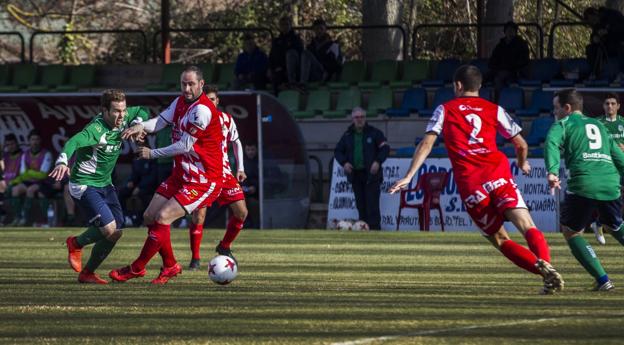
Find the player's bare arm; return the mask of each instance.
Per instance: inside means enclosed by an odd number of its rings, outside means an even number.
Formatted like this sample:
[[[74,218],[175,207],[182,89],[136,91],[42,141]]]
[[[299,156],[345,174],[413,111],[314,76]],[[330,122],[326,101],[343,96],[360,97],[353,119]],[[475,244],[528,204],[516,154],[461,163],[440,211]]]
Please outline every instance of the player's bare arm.
[[[437,134],[433,132],[428,132],[423,139],[417,146],[411,161],[410,167],[405,177],[396,181],[393,186],[389,189],[389,193],[393,194],[405,188],[412,180],[414,176],[418,170],[430,153],[437,138]]]
[[[514,136],[511,140],[515,147],[517,159],[517,164],[520,169],[524,175],[528,175],[530,173],[531,167],[527,159],[528,155],[528,145],[522,135],[518,134],[518,135]]]

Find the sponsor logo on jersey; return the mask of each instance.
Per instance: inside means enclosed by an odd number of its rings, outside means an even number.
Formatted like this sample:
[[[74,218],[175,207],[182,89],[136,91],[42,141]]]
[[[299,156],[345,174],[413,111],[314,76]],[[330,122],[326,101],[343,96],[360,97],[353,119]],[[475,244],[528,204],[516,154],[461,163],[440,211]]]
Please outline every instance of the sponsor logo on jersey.
[[[500,178],[500,179],[492,181],[487,182],[482,185],[485,190],[489,193],[500,187],[505,185],[509,182],[504,178]]]
[[[464,201],[465,205],[469,208],[472,208],[487,198],[485,194],[480,191],[476,191],[475,193],[467,197]]]
[[[474,108],[467,105],[461,104],[463,105],[459,105],[459,110],[464,111],[468,110],[473,111],[479,111],[477,112],[483,111],[483,108],[475,107]]]

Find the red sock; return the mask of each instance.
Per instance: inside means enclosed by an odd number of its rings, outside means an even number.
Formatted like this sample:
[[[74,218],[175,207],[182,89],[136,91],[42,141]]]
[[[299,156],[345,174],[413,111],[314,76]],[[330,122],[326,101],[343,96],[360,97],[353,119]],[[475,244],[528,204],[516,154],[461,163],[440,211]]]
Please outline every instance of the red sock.
[[[161,256],[164,267],[170,267],[174,266],[177,262],[174,255],[171,243],[170,234],[170,225],[160,225],[165,228],[162,234],[162,239],[161,246],[159,252]]]
[[[505,256],[516,265],[532,273],[536,274],[540,274],[535,265],[537,261],[537,257],[531,251],[517,243],[511,240],[507,240],[500,245],[500,250],[503,254]]]
[[[165,227],[169,227],[158,223],[148,225],[148,236],[146,240],[139,256],[132,264],[131,267],[133,272],[138,272],[143,270],[147,264],[151,259],[159,250],[161,246],[162,236]]]
[[[232,243],[236,238],[243,227],[244,221],[233,215],[230,216],[224,236],[220,244],[225,249],[230,249]]]
[[[547,262],[550,262],[551,260],[549,247],[544,237],[542,232],[536,228],[530,228],[526,233],[525,237],[527,242],[530,249],[538,258],[542,259]]]
[[[192,259],[200,259],[200,247],[203,234],[203,224],[195,224],[191,222],[189,226],[190,244],[192,255]]]

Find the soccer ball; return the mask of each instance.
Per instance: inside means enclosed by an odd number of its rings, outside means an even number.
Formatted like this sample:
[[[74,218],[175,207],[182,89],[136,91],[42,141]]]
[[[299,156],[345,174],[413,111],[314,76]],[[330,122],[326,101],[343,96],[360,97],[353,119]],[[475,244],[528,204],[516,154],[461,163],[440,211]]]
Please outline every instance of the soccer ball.
[[[351,230],[353,226],[353,224],[351,221],[347,220],[342,220],[338,222],[336,228],[339,230]]]
[[[360,220],[357,220],[353,225],[352,229],[356,231],[367,231],[370,229],[368,224],[364,221]]]
[[[208,266],[208,274],[210,279],[215,283],[221,285],[226,285],[233,281],[236,277],[238,271],[236,262],[231,258],[227,256],[222,255],[218,255],[211,259]]]

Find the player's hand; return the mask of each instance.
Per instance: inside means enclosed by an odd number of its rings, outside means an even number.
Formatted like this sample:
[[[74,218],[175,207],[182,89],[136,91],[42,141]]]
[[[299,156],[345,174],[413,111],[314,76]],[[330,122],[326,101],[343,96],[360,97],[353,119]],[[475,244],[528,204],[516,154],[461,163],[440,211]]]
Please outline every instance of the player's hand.
[[[244,171],[238,171],[237,174],[237,178],[238,182],[242,182],[246,180],[247,178],[247,177]]]
[[[559,177],[551,173],[549,173],[547,177],[548,182],[551,190],[551,194],[554,194],[554,190],[557,189],[561,189],[561,187]]]
[[[144,131],[144,128],[142,124],[136,124],[134,125],[129,127],[122,132],[121,137],[124,141],[130,139],[135,141],[141,136]]]
[[[64,164],[59,164],[54,167],[54,169],[48,175],[56,181],[61,181],[66,175],[69,176],[70,174],[70,170],[68,166]]]
[[[407,177],[397,180],[390,188],[388,193],[393,194],[401,190],[406,188],[408,186],[412,179]]]
[[[343,167],[344,171],[348,174],[351,174],[353,170],[353,166],[349,163],[347,163],[349,162],[345,163]]]
[[[520,169],[525,176],[528,176],[531,170],[530,162],[526,161],[520,166],[519,167]]]
[[[148,160],[152,158],[151,155],[151,149],[147,147],[143,146],[139,146],[135,152],[136,156],[136,159],[146,159]]]
[[[376,161],[375,161],[371,164],[370,173],[371,175],[375,175],[379,172],[380,166],[380,164]]]

